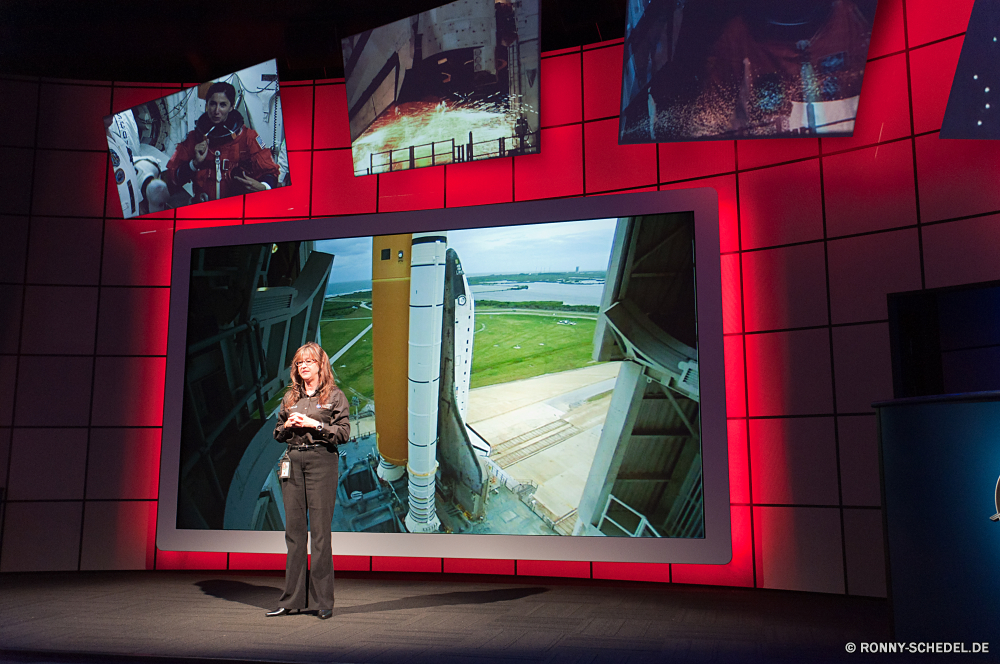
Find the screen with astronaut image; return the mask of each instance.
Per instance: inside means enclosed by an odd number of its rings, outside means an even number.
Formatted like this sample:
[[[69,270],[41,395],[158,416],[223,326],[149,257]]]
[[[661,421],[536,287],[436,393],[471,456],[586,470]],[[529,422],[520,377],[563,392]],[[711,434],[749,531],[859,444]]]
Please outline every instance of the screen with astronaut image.
[[[103,118],[113,171],[125,219],[212,200],[272,189],[290,184],[280,100],[276,61],[272,60]]]
[[[340,477],[332,529],[341,532],[435,533],[704,538],[700,397],[692,214],[663,214],[554,223],[196,249],[192,255],[177,527],[186,528],[285,530],[279,460],[287,447],[273,438],[281,398],[290,383],[291,359],[299,346],[314,340],[326,351],[334,377],[349,401],[351,438],[339,447]],[[432,508],[414,510],[422,497]],[[432,477],[430,487],[413,479]]]
[[[355,176],[530,153],[539,151],[539,88],[540,53],[539,0],[459,0],[342,40]]]
[[[853,133],[877,0],[667,0],[660,2],[628,0],[619,137],[620,144],[758,138],[790,138],[814,135],[849,136]]]

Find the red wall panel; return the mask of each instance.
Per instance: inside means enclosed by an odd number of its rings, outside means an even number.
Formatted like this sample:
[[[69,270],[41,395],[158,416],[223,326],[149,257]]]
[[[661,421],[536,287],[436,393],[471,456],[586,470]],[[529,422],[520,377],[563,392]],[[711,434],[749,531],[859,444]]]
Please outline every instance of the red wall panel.
[[[909,139],[873,147],[825,157],[823,172],[827,234],[831,237],[879,230],[915,224],[917,220],[912,144]]]
[[[591,574],[591,563],[582,561],[550,561],[528,560],[517,560],[517,575],[580,578],[589,578]]]
[[[89,446],[85,446],[87,465],[86,498],[100,500],[156,500],[159,480],[159,464],[161,444],[161,433],[159,428],[115,428],[91,428]]]
[[[920,255],[916,228],[841,239],[829,242],[830,303],[833,323],[851,323],[888,318],[886,294],[919,289],[921,284]]]
[[[724,343],[727,412],[727,417],[746,417],[746,397],[744,336],[725,336]]]
[[[119,113],[137,106],[172,94],[181,90],[181,86],[168,84],[116,83],[112,91],[112,98],[111,109],[104,112],[104,116],[113,113]]]
[[[0,117],[5,118],[5,122],[0,123],[0,145],[9,146],[30,147],[34,146],[38,106],[37,105],[40,82],[28,80],[0,80]]]
[[[56,150],[38,150],[35,157],[33,186],[29,186],[24,193],[32,192],[32,213],[41,215],[87,217],[100,217],[105,204],[104,195],[105,184],[109,161],[106,147],[103,152],[75,152]],[[5,196],[9,194],[15,199],[20,198],[15,193],[19,178],[13,178],[5,186]],[[27,172],[25,166],[28,162],[23,159],[15,163],[16,168]]]
[[[656,146],[651,144],[635,145],[618,145],[618,120],[614,119],[597,121],[584,124],[584,135],[586,174],[586,192],[594,192],[635,188],[655,184],[657,180],[656,169]]]
[[[910,59],[914,131],[918,134],[940,129],[964,38],[958,37],[912,51],[909,55]]]
[[[724,175],[670,184],[660,185],[660,190],[668,190],[685,189],[699,187],[710,187],[715,189],[718,197],[719,216],[720,247],[722,252],[734,252],[740,250],[740,234],[737,195],[737,175]]]
[[[731,417],[746,417],[746,387],[744,365],[746,359],[743,349],[743,336],[733,336],[725,337],[724,342],[726,366],[726,416]]]
[[[995,141],[963,140],[941,140],[936,133],[916,138],[917,172],[921,219],[924,223],[994,211],[1000,208],[1000,189],[997,185],[997,174],[1000,170],[1000,145]]]
[[[286,566],[286,554],[266,554],[244,553],[233,552],[229,554],[228,569],[233,570],[284,570]]]
[[[217,552],[177,552],[156,550],[156,569],[169,570],[221,570],[227,568],[227,560],[229,554]]]
[[[370,556],[344,555],[333,555],[334,570],[359,571],[370,571],[372,560]]]
[[[913,48],[929,42],[965,32],[975,0],[950,0],[946,5],[936,0],[906,0],[905,5],[909,48]]]
[[[872,403],[893,398],[888,322],[855,325],[833,328],[834,373],[836,381],[837,412],[842,413],[872,413]]]
[[[826,329],[807,330],[746,335],[746,357],[749,416],[756,417],[826,414],[833,411],[829,337]]]
[[[47,388],[31,377],[58,365],[67,395],[55,424],[87,428],[86,455],[99,466],[120,455],[124,466],[149,467],[132,481],[88,482],[84,500],[146,500],[156,488],[164,344],[163,331],[173,231],[192,227],[575,196],[626,189],[712,187],[719,193],[724,309],[726,379],[734,556],[728,566],[652,565],[517,560],[516,574],[704,583],[843,592],[846,573],[849,593],[883,593],[884,579],[858,537],[871,538],[878,497],[870,402],[889,390],[885,295],[896,290],[963,283],[1000,277],[994,249],[1000,239],[999,151],[989,142],[941,141],[935,133],[944,109],[972,0],[946,4],[923,0],[880,1],[855,137],[617,146],[622,46],[619,42],[549,54],[542,63],[542,149],[538,155],[354,178],[343,81],[312,81],[282,86],[294,185],[290,189],[215,202],[123,221],[97,125],[69,129],[53,121],[75,100],[99,116],[178,89],[173,85],[73,85],[47,80],[37,109],[37,82],[0,80],[0,102],[4,117],[20,118],[16,135],[0,126],[0,178],[8,185],[0,202],[11,255],[0,271],[0,292],[19,314],[3,337],[0,378],[19,399],[30,399]],[[94,301],[81,297],[79,317],[91,331],[66,348],[78,357],[56,357],[43,341],[46,316],[36,296],[45,288],[102,287]],[[80,530],[80,510],[57,514],[68,549],[41,564],[72,568],[84,543],[86,566],[99,566],[115,559],[134,561],[143,537],[125,537],[121,556],[101,557],[93,551],[94,537],[112,527],[117,510],[108,508],[101,519]],[[514,574],[515,561],[338,557],[337,569]],[[165,569],[280,569],[282,557],[155,552],[151,519],[143,528],[147,565]],[[3,413],[8,442],[37,424],[30,413]],[[3,569],[30,569],[26,551],[9,552],[4,538]],[[34,520],[35,502],[26,502],[14,518],[22,526]],[[33,151],[35,115],[42,120],[39,145]],[[101,384],[90,411],[90,385]],[[81,151],[64,151],[60,135]],[[905,3],[909,52],[902,32]]]
[[[747,504],[751,502],[750,489],[749,457],[748,444],[747,421],[743,419],[730,419],[727,424],[730,494],[730,501],[734,504]]]
[[[244,215],[244,206],[245,196],[235,196],[179,208],[175,211],[178,219],[242,219]]]
[[[797,507],[753,507],[755,564],[757,587],[781,589],[809,590],[815,592],[844,593],[844,562],[842,554],[841,521],[839,510],[831,508]]]
[[[753,538],[751,534],[751,508],[747,506],[731,506],[732,537],[732,560],[724,565],[672,564],[672,579],[674,583],[681,583],[746,587],[755,587]]]
[[[386,212],[439,208],[444,206],[444,166],[438,166],[387,174],[378,176],[378,212]]]
[[[421,558],[401,557],[371,556],[371,571],[382,572],[405,572],[436,573],[442,571],[442,559],[438,558]]]
[[[0,178],[5,184],[5,195],[0,198],[0,213],[10,215],[28,215],[32,208],[31,194],[33,173],[24,167],[24,164],[32,163],[35,157],[34,152],[30,149],[25,149],[10,147],[0,147]],[[41,214],[39,210],[35,210],[35,214]]]
[[[541,151],[537,154],[514,157],[514,165],[515,200],[519,201],[553,197],[579,196],[583,194],[583,169],[582,126],[578,124],[541,130]]]
[[[582,91],[581,54],[578,52],[565,55],[543,59],[541,63],[541,127],[548,127],[580,122],[582,118]]]
[[[241,225],[244,220],[234,218],[232,219],[178,219],[175,223],[175,230],[177,231],[189,229],[206,228],[231,225]]]
[[[833,417],[810,417],[806,418],[772,418],[751,420],[749,433],[753,500],[755,504],[838,505],[837,458]]]
[[[516,564],[514,560],[485,559],[470,559],[444,558],[443,563],[443,571],[447,573],[474,574],[507,575],[514,575]]]
[[[288,152],[289,172],[295,181],[302,182],[304,186],[295,186],[281,187],[275,190],[254,193],[245,196],[245,217],[297,218],[308,217],[310,213],[310,189],[307,183],[311,182],[311,168],[312,156],[310,152]]]
[[[868,54],[869,59],[900,51],[905,48],[904,22],[904,5],[903,0],[879,0]]]
[[[924,229],[924,259],[927,287],[932,288],[1000,279],[1000,263],[997,259],[997,249],[1000,245],[1000,215],[993,215],[929,226]]]
[[[658,145],[659,177],[660,182],[670,182],[703,177],[710,175],[735,171],[735,141],[704,141],[702,142],[665,143]]]
[[[826,276],[823,243],[810,243],[743,253],[743,288],[745,307],[744,313],[745,327],[748,332],[805,327],[825,324],[828,318],[825,299],[826,289]]]
[[[738,333],[743,331],[743,323],[741,265],[741,256],[737,254],[726,254],[721,257],[723,319],[723,330],[724,334]]]
[[[585,50],[583,54],[583,117],[585,121],[613,116],[617,119],[620,109],[622,73],[622,59],[624,48],[621,44],[607,47]]]
[[[445,169],[447,201],[447,207],[455,207],[513,202],[513,158],[504,158],[475,163],[461,163],[448,165]]]
[[[313,129],[313,148],[317,150],[331,148],[350,148],[351,141],[347,110],[346,86],[342,83],[337,84],[317,85],[315,91],[315,113],[316,117]]]
[[[287,150],[307,150],[312,148],[313,138],[313,96],[314,89],[312,85],[295,86],[289,85],[282,85],[280,90],[282,121],[283,119]],[[271,143],[271,137],[263,137],[266,145]]]
[[[671,566],[667,564],[649,563],[629,563],[601,562],[593,562],[593,579],[602,579],[669,583],[670,579]]]
[[[103,261],[101,280],[103,285],[146,286],[169,286],[170,279],[173,221],[169,220],[139,218],[132,220],[109,220],[105,222]]]
[[[906,65],[906,55],[902,53],[868,63],[865,70],[861,95],[853,136],[821,139],[823,153],[829,153],[892,140],[908,136],[910,132],[910,120]]]
[[[7,281],[21,281],[25,277],[23,257],[27,256],[27,282],[32,283],[72,285],[85,284],[98,285],[101,263],[101,243],[105,223],[99,219],[35,217],[30,219],[30,244],[25,252],[25,246],[20,246],[20,270],[8,274]],[[14,234],[18,220],[27,225],[27,218],[12,218],[2,220],[5,238]],[[24,240],[28,239],[27,228],[24,228]],[[16,244],[11,249],[17,251]]]
[[[42,83],[39,104],[38,127],[38,147],[67,150],[85,150],[106,151],[107,145],[102,117],[110,113],[111,103],[111,90],[108,86],[74,85],[70,86],[52,83]],[[71,122],[66,119],[74,115],[90,118],[90,122]]]
[[[100,387],[94,392],[92,419],[92,426],[147,426],[158,427],[162,425],[163,405],[163,388],[165,376],[166,359],[162,357],[107,357],[97,356],[95,365],[94,376],[95,385]]]
[[[312,215],[320,217],[327,216],[372,213],[377,209],[378,176],[370,176],[355,177],[351,150],[328,150],[313,153],[312,190]]]
[[[816,156],[819,150],[819,141],[815,138],[796,138],[775,140],[757,139],[740,140],[736,142],[738,159],[738,165],[741,170],[761,167],[780,163],[805,159]]]
[[[166,355],[167,327],[169,315],[169,288],[136,288],[106,287],[101,289],[97,333],[97,355]]]
[[[751,171],[739,175],[740,219],[742,250],[821,239],[823,235],[823,223],[820,190],[819,159],[805,161]]]

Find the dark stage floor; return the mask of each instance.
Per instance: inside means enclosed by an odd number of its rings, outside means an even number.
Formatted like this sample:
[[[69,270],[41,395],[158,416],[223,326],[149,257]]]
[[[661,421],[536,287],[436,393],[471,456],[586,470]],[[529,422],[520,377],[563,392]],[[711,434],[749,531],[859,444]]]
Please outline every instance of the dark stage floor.
[[[0,576],[0,662],[111,662],[116,664],[212,661],[483,664],[497,662],[583,663],[867,661],[866,655],[845,653],[846,642],[889,641],[889,612],[886,600],[794,592],[580,580],[342,573],[337,577],[335,617],[324,622],[309,614],[266,619],[264,609],[273,608],[280,593],[282,576],[205,572],[122,572],[94,573],[8,574]]]

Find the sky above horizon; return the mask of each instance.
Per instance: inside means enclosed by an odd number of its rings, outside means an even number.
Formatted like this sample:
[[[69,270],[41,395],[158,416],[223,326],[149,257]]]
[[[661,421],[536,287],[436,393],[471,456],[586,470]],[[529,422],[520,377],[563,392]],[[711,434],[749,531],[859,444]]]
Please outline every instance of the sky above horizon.
[[[608,268],[617,218],[448,231],[448,246],[455,249],[466,273],[471,275],[509,274],[547,272],[600,271]],[[372,280],[372,237],[359,237],[316,241],[315,250],[336,255],[329,283],[337,283]]]

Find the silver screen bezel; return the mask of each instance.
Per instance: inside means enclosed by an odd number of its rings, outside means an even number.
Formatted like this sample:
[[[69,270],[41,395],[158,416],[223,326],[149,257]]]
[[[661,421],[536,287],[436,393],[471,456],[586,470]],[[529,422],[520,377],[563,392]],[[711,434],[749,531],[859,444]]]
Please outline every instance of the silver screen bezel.
[[[696,539],[666,538],[593,537],[335,532],[333,539],[334,555],[394,556],[447,558],[725,564],[732,558],[719,232],[718,197],[714,189],[700,188],[406,212],[373,214],[186,230],[174,233],[156,542],[159,550],[286,553],[283,531],[188,530],[176,528],[177,501],[191,252],[197,248],[229,245],[267,243],[556,222],[682,212],[694,213],[705,518],[705,537]]]

